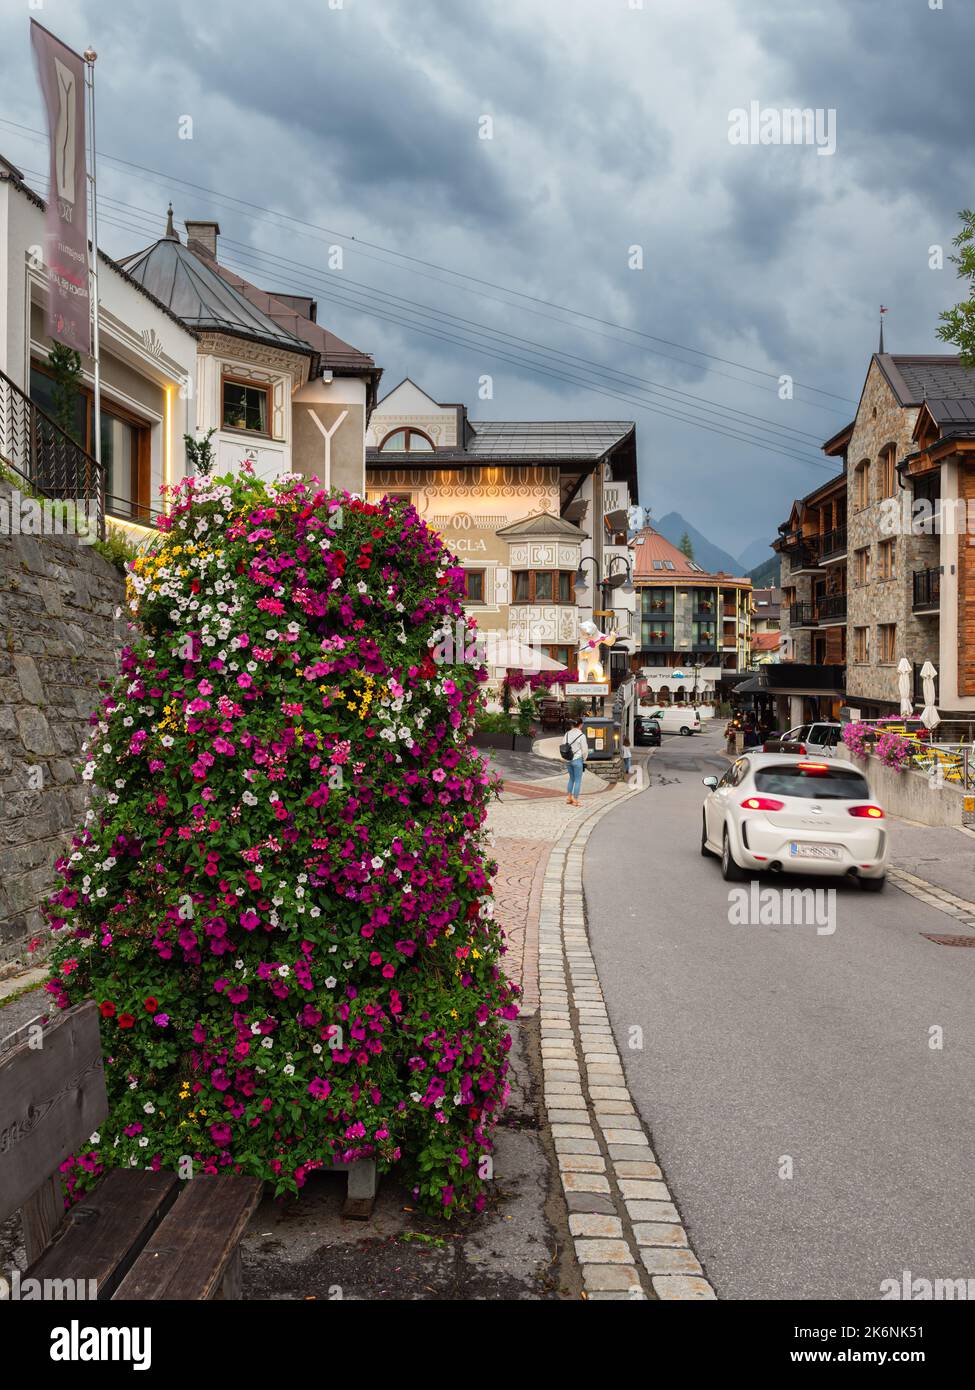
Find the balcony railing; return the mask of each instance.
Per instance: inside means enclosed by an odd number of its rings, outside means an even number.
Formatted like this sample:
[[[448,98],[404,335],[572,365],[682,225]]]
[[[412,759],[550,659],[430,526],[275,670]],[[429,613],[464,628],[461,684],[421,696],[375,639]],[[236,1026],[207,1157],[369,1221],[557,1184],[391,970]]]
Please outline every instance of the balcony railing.
[[[820,561],[823,562],[832,558],[844,555],[847,551],[847,524],[843,524],[824,534],[820,541]]]
[[[104,537],[104,479],[102,470],[94,458],[41,409],[4,373],[0,371],[0,464],[32,493],[53,501],[71,502],[95,526],[99,537]]]
[[[828,595],[820,598],[815,605],[818,621],[822,623],[845,621],[847,614],[847,594]]]
[[[793,604],[789,607],[789,623],[791,628],[808,627],[817,625],[817,620],[814,604],[810,601],[801,601]]]
[[[936,568],[913,572],[913,608],[914,612],[937,611],[940,607],[941,568]]]
[[[787,556],[793,573],[800,570],[820,568],[820,556],[818,543],[814,544],[797,532],[792,532],[783,537],[780,546],[781,553]]]

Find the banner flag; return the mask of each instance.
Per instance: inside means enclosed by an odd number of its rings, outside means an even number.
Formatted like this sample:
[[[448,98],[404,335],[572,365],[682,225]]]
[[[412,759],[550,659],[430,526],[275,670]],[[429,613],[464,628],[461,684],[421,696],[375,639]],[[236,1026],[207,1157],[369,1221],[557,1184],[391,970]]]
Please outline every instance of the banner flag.
[[[85,136],[85,93],[84,60],[32,18],[31,40],[47,115],[50,151],[46,257],[49,283],[49,331],[51,336],[89,357],[91,353],[91,339]]]

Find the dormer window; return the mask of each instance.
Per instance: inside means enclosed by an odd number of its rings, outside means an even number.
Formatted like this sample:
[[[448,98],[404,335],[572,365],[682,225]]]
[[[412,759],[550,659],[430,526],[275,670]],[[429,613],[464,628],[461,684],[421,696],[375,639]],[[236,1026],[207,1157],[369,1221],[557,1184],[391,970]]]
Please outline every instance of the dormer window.
[[[410,428],[401,428],[393,431],[386,436],[380,446],[380,451],[387,453],[426,453],[435,451],[435,446],[428,436],[418,429]]]

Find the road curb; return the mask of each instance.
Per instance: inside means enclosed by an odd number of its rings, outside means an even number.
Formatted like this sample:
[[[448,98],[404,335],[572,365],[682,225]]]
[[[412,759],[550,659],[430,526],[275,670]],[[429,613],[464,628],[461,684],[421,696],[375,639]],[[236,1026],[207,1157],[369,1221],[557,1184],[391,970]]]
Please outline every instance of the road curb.
[[[693,1252],[627,1086],[590,947],[586,925],[582,876],[584,853],[590,834],[601,817],[637,793],[632,789],[581,814],[554,845],[546,865],[539,922],[539,992],[544,1104],[551,1129],[577,1258],[588,1300],[708,1300],[717,1298]]]

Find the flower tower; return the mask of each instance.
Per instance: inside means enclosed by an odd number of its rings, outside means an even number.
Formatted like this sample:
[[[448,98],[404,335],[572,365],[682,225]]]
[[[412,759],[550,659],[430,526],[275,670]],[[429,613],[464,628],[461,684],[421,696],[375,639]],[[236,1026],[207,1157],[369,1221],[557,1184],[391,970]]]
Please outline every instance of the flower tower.
[[[64,881],[48,906],[58,938],[49,990],[61,1008],[91,996],[100,1004],[111,1115],[91,1152],[70,1163],[69,1186],[84,1186],[101,1165],[252,1174],[270,1180],[278,1192],[299,1190],[311,1170],[368,1155],[412,1181],[418,1201],[449,1212],[483,1206],[494,1124],[508,1094],[507,1067],[516,991],[502,973],[503,933],[494,920],[483,828],[492,782],[470,742],[482,668],[433,660],[462,620],[462,572],[437,536],[400,500],[373,505],[324,491],[316,481],[291,477],[268,483],[241,476],[188,479],[174,491],[160,544],[131,567],[128,603],[137,625],[122,658],[120,678],[95,715],[84,776],[94,783],[93,808],[59,870]]]

